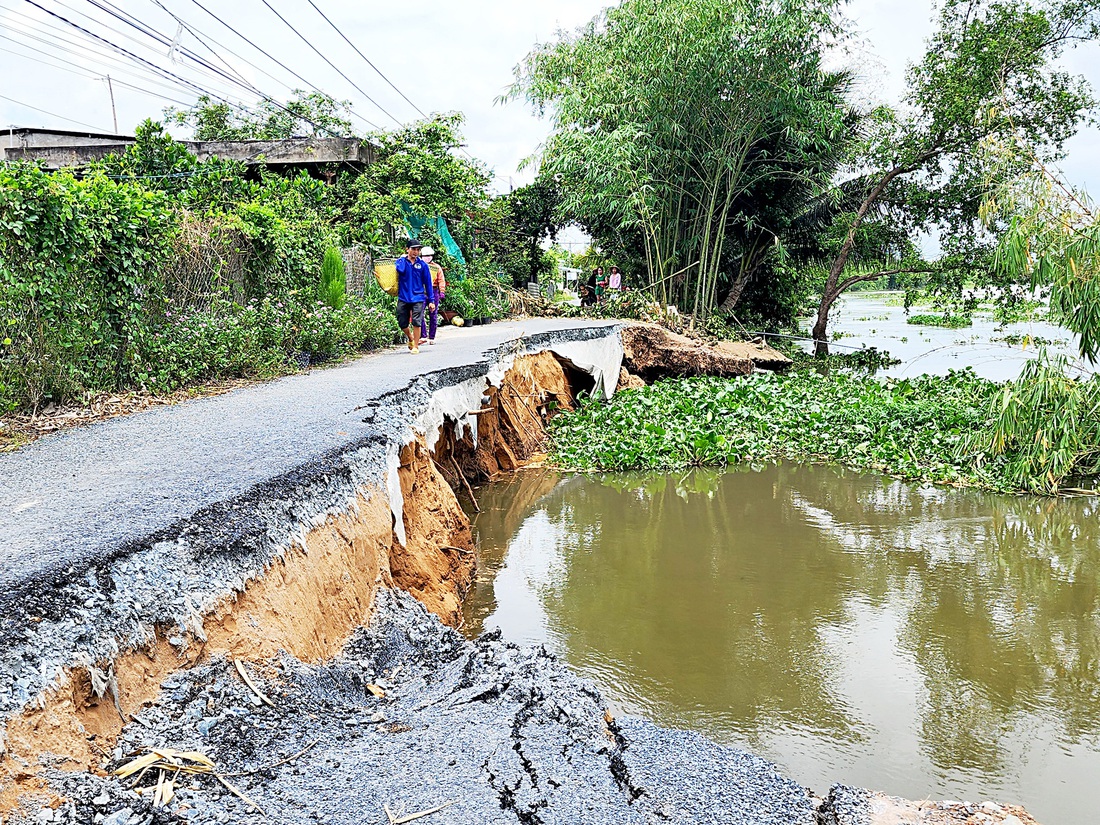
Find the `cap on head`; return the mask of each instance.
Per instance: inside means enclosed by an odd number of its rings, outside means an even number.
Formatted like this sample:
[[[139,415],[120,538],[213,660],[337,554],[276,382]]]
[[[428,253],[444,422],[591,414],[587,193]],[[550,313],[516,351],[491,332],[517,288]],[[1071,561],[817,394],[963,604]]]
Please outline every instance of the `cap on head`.
[[[429,246],[424,246],[421,251],[422,257],[427,257],[434,256],[435,253],[433,248]]]
[[[422,244],[417,241],[413,239],[409,239],[406,243],[406,249],[418,249],[422,247]]]

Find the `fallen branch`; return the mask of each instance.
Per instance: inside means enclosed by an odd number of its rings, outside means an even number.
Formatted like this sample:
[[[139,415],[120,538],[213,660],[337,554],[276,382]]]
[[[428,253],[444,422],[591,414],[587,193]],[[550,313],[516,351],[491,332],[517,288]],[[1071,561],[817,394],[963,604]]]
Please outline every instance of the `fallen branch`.
[[[234,666],[244,682],[263,703],[273,708],[275,707],[274,703],[261,691],[248,675],[243,666],[240,660],[234,660]]]
[[[466,555],[474,555],[474,552],[466,549],[453,546],[443,545],[440,546],[440,550],[447,551],[454,551]]]
[[[389,821],[389,825],[402,825],[438,812],[443,810],[451,805],[456,804],[457,800],[451,800],[439,806],[412,814],[396,819],[386,803],[382,806],[387,815]]]
[[[481,509],[477,501],[472,488],[454,457],[455,456],[451,455],[451,461],[455,469],[466,488],[476,512],[480,513]]]
[[[251,799],[229,782],[220,774],[214,773],[215,778],[232,793],[255,808],[261,815],[266,815],[263,810],[256,802]]]
[[[274,768],[288,763],[293,761],[306,753],[318,744],[321,739],[316,739],[300,751],[291,756],[271,764],[250,770],[223,774],[221,776],[234,777],[250,775]]]

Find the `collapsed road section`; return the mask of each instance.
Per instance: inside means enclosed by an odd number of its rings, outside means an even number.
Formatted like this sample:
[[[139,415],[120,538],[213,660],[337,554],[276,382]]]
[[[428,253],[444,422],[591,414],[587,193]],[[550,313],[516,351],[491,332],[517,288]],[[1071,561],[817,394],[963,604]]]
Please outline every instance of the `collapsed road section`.
[[[5,725],[0,780],[6,802],[37,786],[41,762],[81,770],[100,764],[103,751],[134,711],[155,697],[165,676],[218,652],[258,660],[284,650],[309,662],[333,656],[367,616],[375,589],[392,583],[414,592],[445,620],[455,623],[475,566],[468,521],[423,442],[443,430],[472,446],[478,429],[463,426],[518,357],[570,358],[570,369],[613,390],[622,350],[614,325],[577,325],[535,321],[457,338],[418,360],[394,351],[326,370],[77,430],[42,441],[1,461],[0,710]]]
[[[183,821],[510,823],[595,822],[858,823],[869,814],[877,796],[839,787],[822,801],[756,756],[638,720],[611,718],[598,692],[540,649],[519,649],[490,635],[470,644],[442,623],[456,625],[477,562],[469,525],[453,491],[523,465],[543,444],[545,419],[584,392],[611,394],[618,383],[638,381],[622,365],[657,375],[662,333],[603,324],[528,321],[450,339],[418,360],[393,351],[339,367],[66,433],[1,459],[0,640],[0,820],[125,825]],[[744,374],[755,368],[743,352],[717,357],[680,341],[675,371]],[[125,783],[109,774],[131,766]]]

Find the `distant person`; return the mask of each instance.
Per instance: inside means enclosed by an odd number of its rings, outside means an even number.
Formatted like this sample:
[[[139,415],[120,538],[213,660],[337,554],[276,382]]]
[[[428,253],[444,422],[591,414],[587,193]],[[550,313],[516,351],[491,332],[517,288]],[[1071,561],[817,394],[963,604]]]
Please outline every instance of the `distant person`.
[[[587,284],[583,284],[579,287],[581,307],[585,307],[594,305],[596,301],[594,287]]]
[[[434,249],[427,246],[422,248],[420,256],[422,261],[428,264],[432,275],[432,286],[433,290],[430,300],[434,306],[427,311],[421,325],[421,339],[427,338],[430,345],[434,345],[438,323],[438,312],[445,295],[446,284],[444,271],[440,265],[434,262]]]
[[[602,296],[606,283],[603,266],[599,266],[592,270],[588,283],[589,290],[592,294],[592,299],[590,304],[598,302]]]
[[[397,260],[395,265],[398,279],[398,296],[396,313],[399,326],[405,333],[411,353],[418,354],[421,330],[424,317],[425,303],[430,311],[435,309],[431,274],[428,264],[420,260],[421,244],[411,239],[407,242],[405,256]]]
[[[621,291],[622,287],[622,276],[618,266],[612,266],[610,269],[610,273],[608,279],[608,290]]]

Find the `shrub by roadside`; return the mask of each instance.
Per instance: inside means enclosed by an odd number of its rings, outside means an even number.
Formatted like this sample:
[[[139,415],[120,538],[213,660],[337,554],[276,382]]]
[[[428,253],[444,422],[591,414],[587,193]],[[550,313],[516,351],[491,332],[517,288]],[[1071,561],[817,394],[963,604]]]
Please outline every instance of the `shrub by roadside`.
[[[159,392],[170,391],[194,382],[217,378],[246,377],[266,378],[323,361],[391,344],[398,331],[392,311],[349,295],[344,305],[336,310],[323,301],[302,304],[292,298],[284,302],[268,298],[253,300],[244,306],[223,300],[207,311],[168,314],[167,322],[154,333],[142,355],[135,377],[142,387]]]

